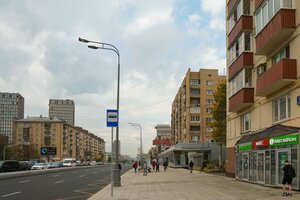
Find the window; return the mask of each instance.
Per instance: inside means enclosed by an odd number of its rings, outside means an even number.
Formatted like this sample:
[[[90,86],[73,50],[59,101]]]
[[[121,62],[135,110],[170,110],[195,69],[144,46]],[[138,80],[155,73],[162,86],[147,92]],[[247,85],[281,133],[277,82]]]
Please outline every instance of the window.
[[[277,54],[272,58],[272,64],[274,65],[279,62],[283,59],[285,58],[289,58],[289,46],[288,46],[283,49]]]
[[[241,125],[242,129],[242,132],[249,131],[250,129],[250,114],[249,112],[245,114],[241,117],[241,121],[242,127]]]
[[[207,92],[207,95],[213,95],[213,90],[207,90],[206,94]]]
[[[213,104],[213,99],[207,99],[206,102],[206,104],[210,104],[208,105]]]
[[[194,122],[200,122],[200,116],[191,116],[191,121]]]
[[[206,85],[209,86],[211,86],[215,83],[212,81],[206,81]]]
[[[191,141],[197,142],[198,140],[199,142],[199,136],[191,136]]]
[[[210,108],[206,108],[206,113],[211,114],[212,113],[212,109]]]
[[[227,31],[231,32],[231,31],[235,25],[242,15],[249,15],[250,13],[250,0],[240,0],[236,8],[233,12],[231,16],[230,15],[228,23],[229,25],[229,30]]]
[[[228,56],[228,60],[230,66],[243,52],[247,51],[251,51],[251,38],[250,33],[243,32],[241,35],[229,49]]]
[[[190,131],[200,131],[200,126],[190,126]]]
[[[289,94],[280,97],[274,100],[273,101],[273,122],[275,122],[286,119],[286,118],[290,117],[291,111],[291,107],[290,96]]]
[[[190,90],[191,94],[200,94],[200,89],[191,88],[191,92]]]
[[[206,123],[211,123],[213,121],[212,118],[206,118]]]
[[[190,85],[199,85],[200,84],[200,80],[196,79],[191,79],[190,81]]]
[[[229,83],[229,90],[230,96],[232,96],[242,89],[242,88],[247,87],[252,87],[252,69],[250,68],[245,68],[234,77]]]

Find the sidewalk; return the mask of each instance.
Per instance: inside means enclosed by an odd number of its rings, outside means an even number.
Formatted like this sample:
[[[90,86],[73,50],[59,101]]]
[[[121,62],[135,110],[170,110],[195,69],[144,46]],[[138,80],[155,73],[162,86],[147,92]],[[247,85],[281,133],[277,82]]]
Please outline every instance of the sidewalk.
[[[110,185],[106,187],[88,199],[91,200],[140,200],[156,200],[160,199],[169,200],[250,200],[273,200],[290,198],[288,199],[300,199],[300,192],[293,192],[293,197],[282,197],[282,192],[280,188],[272,188],[244,182],[238,181],[232,178],[195,171],[191,175],[188,170],[182,169],[175,169],[169,168],[166,172],[162,171],[149,173],[147,176],[143,176],[142,173],[136,173],[136,175],[132,169],[122,176],[122,187],[115,187],[113,197],[111,197],[111,190]]]

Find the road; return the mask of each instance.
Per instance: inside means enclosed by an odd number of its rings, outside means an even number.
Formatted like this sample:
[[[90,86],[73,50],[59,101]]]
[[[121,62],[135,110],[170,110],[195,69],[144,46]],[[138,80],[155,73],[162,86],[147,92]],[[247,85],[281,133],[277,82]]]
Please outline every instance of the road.
[[[109,184],[111,179],[110,174],[110,165],[106,165],[102,166],[81,168],[70,170],[61,171],[54,173],[44,174],[22,177],[11,178],[11,179],[0,180],[0,200],[73,200],[83,200],[87,199],[92,195],[100,190]],[[123,165],[122,167],[121,174],[126,173],[125,172],[132,167],[129,165]]]

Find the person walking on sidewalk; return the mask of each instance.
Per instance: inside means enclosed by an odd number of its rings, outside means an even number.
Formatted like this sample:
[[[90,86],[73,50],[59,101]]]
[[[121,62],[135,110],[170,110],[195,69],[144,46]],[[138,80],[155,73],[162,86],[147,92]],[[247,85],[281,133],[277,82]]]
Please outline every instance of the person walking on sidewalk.
[[[189,165],[190,173],[192,173],[194,164],[193,160],[190,160]]]
[[[137,169],[138,164],[136,160],[133,164],[133,167],[135,171],[135,174]]]
[[[147,176],[148,165],[146,161],[144,163],[144,171],[143,175],[146,176]]]
[[[164,171],[166,171],[168,166],[168,161],[166,159],[163,164],[164,168]]]
[[[157,159],[156,166],[156,172],[159,172],[159,161]]]
[[[291,164],[289,164],[288,160],[285,160],[285,166],[283,168],[284,175],[282,183],[283,192],[283,196],[292,196],[292,180],[295,176],[296,174],[295,175],[295,170]],[[287,187],[288,185],[288,193],[287,190],[286,185]]]

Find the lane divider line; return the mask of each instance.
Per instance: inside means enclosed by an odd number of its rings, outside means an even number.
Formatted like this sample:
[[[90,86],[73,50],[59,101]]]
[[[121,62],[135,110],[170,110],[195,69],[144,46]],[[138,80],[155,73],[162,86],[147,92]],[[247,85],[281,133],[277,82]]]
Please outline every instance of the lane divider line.
[[[55,182],[56,184],[64,182],[64,180],[60,180],[60,181]]]
[[[23,181],[17,182],[21,184],[24,183],[30,182],[32,180],[25,180]]]
[[[4,195],[1,196],[2,198],[14,195],[21,193],[19,190],[18,192],[16,192]]]

